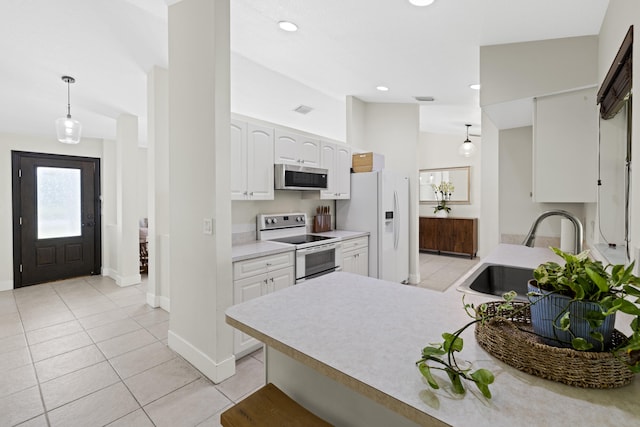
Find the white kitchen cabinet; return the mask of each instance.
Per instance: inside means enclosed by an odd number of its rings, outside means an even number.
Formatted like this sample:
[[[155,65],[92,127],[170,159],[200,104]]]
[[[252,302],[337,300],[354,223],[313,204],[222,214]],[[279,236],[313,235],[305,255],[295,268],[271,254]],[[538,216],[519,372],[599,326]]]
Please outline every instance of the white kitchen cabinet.
[[[350,199],[350,180],[351,158],[351,148],[343,145],[325,141],[321,141],[321,162],[320,167],[324,168],[328,170],[328,188],[320,192],[320,199]]]
[[[320,141],[316,139],[305,136],[280,129],[275,129],[275,145],[274,150],[273,163],[297,164],[312,167],[320,167],[321,159]]]
[[[353,273],[365,276],[368,276],[369,272],[368,259],[368,237],[366,236],[342,241],[342,250],[343,258],[342,271]]]
[[[598,109],[596,101],[596,87],[537,98],[534,105],[533,144],[533,202],[583,203],[596,202],[598,171],[597,147],[598,143]]]
[[[274,134],[273,129],[232,119],[231,124],[231,200],[274,200],[274,170],[272,161],[274,149]]]
[[[234,294],[234,305],[286,288],[295,284],[295,258],[293,250],[284,253],[238,261],[233,264],[234,280],[233,284]],[[236,357],[240,357],[260,348],[261,342],[238,330],[234,330],[234,353]]]

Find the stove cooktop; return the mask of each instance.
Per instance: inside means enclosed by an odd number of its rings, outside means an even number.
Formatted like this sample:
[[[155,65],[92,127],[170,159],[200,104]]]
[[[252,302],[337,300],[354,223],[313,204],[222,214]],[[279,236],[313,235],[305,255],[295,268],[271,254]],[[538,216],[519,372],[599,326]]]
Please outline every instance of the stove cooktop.
[[[288,237],[275,239],[269,239],[272,241],[294,244],[300,244],[317,242],[329,239],[332,239],[329,237],[314,235],[299,235],[295,236]]]

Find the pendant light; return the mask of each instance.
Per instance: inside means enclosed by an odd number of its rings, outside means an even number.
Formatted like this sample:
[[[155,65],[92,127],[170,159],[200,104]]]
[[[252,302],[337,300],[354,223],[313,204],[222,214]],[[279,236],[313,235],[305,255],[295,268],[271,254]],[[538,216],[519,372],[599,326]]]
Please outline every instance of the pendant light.
[[[78,144],[81,136],[81,124],[76,120],[72,119],[70,112],[70,84],[75,82],[75,78],[68,76],[62,76],[62,81],[66,83],[68,88],[68,96],[67,113],[66,117],[63,117],[56,120],[56,124],[57,138],[60,142],[70,144]]]
[[[459,149],[459,154],[464,157],[470,157],[475,153],[476,149],[475,145],[473,144],[469,138],[469,128],[472,124],[465,124],[467,134],[466,139],[462,144]]]

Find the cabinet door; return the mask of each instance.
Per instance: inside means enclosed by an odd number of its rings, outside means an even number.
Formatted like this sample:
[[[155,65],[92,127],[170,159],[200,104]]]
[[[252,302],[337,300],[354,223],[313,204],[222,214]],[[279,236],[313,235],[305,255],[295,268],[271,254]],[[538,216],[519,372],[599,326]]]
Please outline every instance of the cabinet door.
[[[419,222],[419,249],[424,250],[439,250],[438,239],[438,224],[439,220],[438,218],[420,217]]]
[[[474,228],[474,222],[470,219],[465,219],[443,218],[439,220],[438,230],[440,243],[439,250],[447,252],[466,253],[470,254],[474,252],[473,244]]]
[[[246,168],[247,178],[247,188],[249,198],[253,200],[274,200],[274,165],[273,161],[274,151],[274,140],[273,129],[251,124],[247,126],[247,162],[248,168]],[[232,171],[234,166],[232,163]]]
[[[343,272],[353,273],[357,273],[356,257],[357,251],[353,251],[351,252],[343,252],[343,259],[341,268]]]
[[[305,166],[316,167],[320,167],[321,159],[320,141],[315,139],[310,138],[303,136],[298,136],[299,154],[300,163]]]
[[[337,144],[335,168],[334,168],[336,180],[335,186],[336,194],[336,199],[350,199],[350,174],[352,162],[352,157],[351,148],[346,146],[338,145]]]
[[[337,176],[336,152],[337,148],[335,144],[323,141],[321,144],[321,162],[320,167],[324,168],[328,170],[328,188],[325,190],[321,190],[320,195],[321,199],[335,199],[337,190],[336,186]]]
[[[359,250],[356,255],[355,273],[365,276],[369,276],[368,261],[368,248],[364,248]]]
[[[535,98],[534,107],[533,146],[533,201],[538,202],[560,202],[564,203],[575,202],[596,202],[597,195],[598,163],[598,109],[596,99],[596,88],[589,88],[565,93]]]
[[[288,268],[282,269],[272,272],[268,274],[269,278],[269,292],[275,292],[291,286],[295,284],[295,270],[292,266]]]
[[[274,154],[274,163],[300,164],[298,153],[298,143],[295,135],[276,129],[275,131]]]
[[[263,274],[234,281],[234,304],[238,304],[259,297],[265,293],[267,288],[267,274]],[[238,330],[234,330],[234,354],[246,353],[259,347],[260,342],[254,338]]]
[[[247,124],[236,120],[232,120],[230,126],[230,141],[231,163],[231,176],[230,180],[231,190],[231,200],[244,200],[247,196]]]

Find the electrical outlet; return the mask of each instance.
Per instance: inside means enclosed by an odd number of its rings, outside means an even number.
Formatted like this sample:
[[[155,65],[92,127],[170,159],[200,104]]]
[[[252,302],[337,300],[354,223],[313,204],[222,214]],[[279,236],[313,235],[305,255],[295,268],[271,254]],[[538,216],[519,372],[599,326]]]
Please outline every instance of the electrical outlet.
[[[211,218],[204,218],[203,223],[203,233],[207,235],[212,235],[213,233],[213,219]]]

